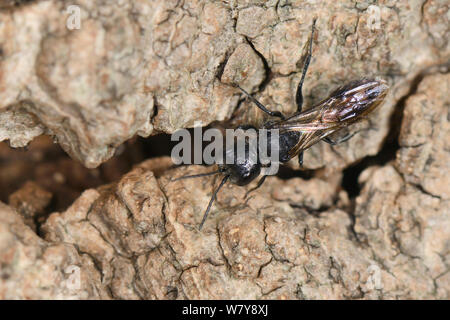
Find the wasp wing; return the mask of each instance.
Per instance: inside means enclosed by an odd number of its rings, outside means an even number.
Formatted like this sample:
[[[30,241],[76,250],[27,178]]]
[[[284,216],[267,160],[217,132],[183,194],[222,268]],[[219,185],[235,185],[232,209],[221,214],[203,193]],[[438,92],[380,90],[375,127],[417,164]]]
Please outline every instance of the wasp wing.
[[[330,121],[324,122],[322,118],[324,109],[331,108],[333,101],[325,101],[311,109],[293,116],[283,121],[277,122],[270,126],[270,129],[276,129],[280,130],[280,135],[288,131],[296,131],[301,133],[297,142],[289,151],[289,158],[292,158],[301,152],[301,151],[306,149],[318,142],[325,137],[343,127],[338,121]]]
[[[385,81],[364,79],[352,82],[336,90],[327,98],[311,109],[304,112],[298,113],[285,120],[274,123],[269,126],[270,129],[276,129],[280,130],[280,135],[287,131],[296,131],[301,133],[298,142],[289,150],[289,157],[291,158],[295,156],[300,152],[310,147],[327,136],[359,120],[372,111],[383,101],[387,93],[388,87]]]

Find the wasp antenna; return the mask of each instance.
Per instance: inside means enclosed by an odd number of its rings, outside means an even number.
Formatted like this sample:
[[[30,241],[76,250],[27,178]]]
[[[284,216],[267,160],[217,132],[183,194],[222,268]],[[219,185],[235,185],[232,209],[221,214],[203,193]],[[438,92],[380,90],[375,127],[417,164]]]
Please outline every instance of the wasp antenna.
[[[220,184],[216,190],[214,192],[211,198],[207,208],[201,222],[199,226],[199,230],[201,230],[204,223],[205,222],[212,205],[215,199],[217,194],[224,184],[225,184],[229,177],[229,175],[226,175],[222,180]]]
[[[219,170],[211,172],[193,175],[188,175],[184,176],[174,179],[170,180],[172,181],[176,181],[191,178],[196,178],[201,177],[208,176],[220,173],[222,172]]]

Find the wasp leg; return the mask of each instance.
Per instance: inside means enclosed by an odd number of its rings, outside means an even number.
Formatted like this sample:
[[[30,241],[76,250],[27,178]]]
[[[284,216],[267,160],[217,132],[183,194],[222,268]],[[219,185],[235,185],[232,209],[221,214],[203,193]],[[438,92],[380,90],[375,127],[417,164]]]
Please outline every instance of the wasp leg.
[[[331,145],[336,145],[344,142],[348,140],[353,137],[356,133],[356,132],[354,133],[350,133],[341,138],[338,139],[334,141],[327,137],[323,138],[322,140]]]
[[[275,112],[268,110],[263,104],[256,100],[253,96],[248,93],[242,88],[239,86],[237,86],[243,93],[263,111],[271,116],[275,117],[279,117],[282,119],[284,119],[285,118],[283,114],[282,113],[277,111]]]
[[[303,151],[301,151],[298,155],[298,160],[300,168],[304,167],[303,166]]]
[[[267,176],[268,175],[264,175],[258,182],[256,186],[256,187],[253,188],[246,192],[245,196],[243,197],[246,198],[247,198],[248,194],[254,191],[260,187],[261,187],[261,186],[264,182]]]
[[[316,19],[314,19],[312,25],[311,36],[309,40],[309,46],[308,51],[305,62],[304,67],[302,72],[302,76],[297,88],[296,96],[297,112],[301,112],[302,110],[303,99],[302,90],[303,83],[311,60],[312,54],[312,48],[314,31],[315,27]]]

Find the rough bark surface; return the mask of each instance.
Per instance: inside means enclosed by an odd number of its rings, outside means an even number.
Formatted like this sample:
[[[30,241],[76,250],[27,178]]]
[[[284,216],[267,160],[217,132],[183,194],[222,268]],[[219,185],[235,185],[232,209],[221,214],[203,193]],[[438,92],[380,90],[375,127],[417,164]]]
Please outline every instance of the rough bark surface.
[[[449,171],[450,159],[449,40],[448,5],[446,1],[233,1],[8,1],[0,6],[0,140],[8,140],[11,147],[22,147],[41,134],[51,135],[68,154],[88,167],[96,167],[114,155],[116,148],[137,134],[143,136],[198,125],[205,126],[214,121],[230,120],[230,125],[263,122],[263,115],[232,86],[238,83],[276,111],[294,112],[294,94],[299,80],[312,19],[318,17],[312,60],[305,86],[305,109],[321,99],[335,86],[350,79],[365,76],[382,76],[392,88],[385,104],[371,120],[360,125],[358,135],[338,147],[319,143],[305,153],[305,169],[317,169],[299,177],[270,177],[261,189],[244,199],[245,191],[254,186],[242,187],[227,184],[223,188],[202,231],[197,229],[218,179],[211,176],[193,180],[170,181],[175,177],[212,170],[201,166],[173,168],[169,157],[159,157],[142,162],[131,169],[117,162],[89,171],[71,160],[55,160],[55,151],[45,143],[14,159],[4,145],[0,146],[0,199],[9,204],[0,203],[0,298],[151,299],[394,299],[399,298],[450,299],[450,206]],[[75,4],[81,8],[81,29],[68,30],[66,7]],[[345,187],[350,165],[362,159],[355,192]]]
[[[95,167],[113,156],[115,148],[134,135],[147,136],[156,132],[170,133],[179,128],[206,125],[213,121],[229,119],[243,97],[232,85],[237,83],[252,91],[258,91],[256,96],[273,108],[289,113],[295,110],[293,98],[302,66],[313,17],[318,17],[317,30],[314,40],[314,56],[305,86],[306,105],[310,105],[327,95],[334,87],[352,79],[367,76],[381,76],[389,80],[393,93],[377,117],[348,145],[334,149],[322,145],[314,147],[305,157],[305,167],[316,168],[326,165],[341,168],[358,159],[377,152],[388,130],[388,119],[399,96],[403,95],[419,72],[430,66],[446,62],[449,50],[448,4],[444,1],[384,1],[373,4],[369,1],[177,1],[54,1],[6,2],[0,14],[0,129],[0,140],[8,139],[12,147],[24,146],[36,136],[45,133],[53,136],[66,152],[89,167]],[[239,108],[246,111],[235,118],[237,122],[261,122],[261,112],[246,102]],[[71,30],[67,27],[74,19],[68,5],[80,7],[80,29]]]

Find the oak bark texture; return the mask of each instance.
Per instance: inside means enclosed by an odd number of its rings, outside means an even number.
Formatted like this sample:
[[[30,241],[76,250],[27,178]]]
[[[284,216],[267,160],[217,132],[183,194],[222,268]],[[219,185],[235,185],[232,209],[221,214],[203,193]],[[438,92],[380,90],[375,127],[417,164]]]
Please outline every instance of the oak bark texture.
[[[342,299],[449,298],[450,285],[449,126],[449,42],[448,4],[444,1],[192,1],[31,1],[0,6],[0,140],[8,140],[11,147],[23,147],[41,134],[49,135],[73,158],[92,169],[107,161],[130,138],[228,120],[231,126],[242,123],[260,124],[264,119],[262,112],[247,102],[233,84],[238,83],[271,108],[288,114],[295,110],[294,96],[305,56],[305,48],[314,16],[318,18],[311,63],[304,89],[305,109],[324,98],[333,88],[349,80],[366,76],[379,76],[388,80],[391,90],[386,102],[372,118],[355,129],[361,130],[353,139],[337,147],[319,143],[305,153],[304,168],[314,170],[311,179],[270,177],[259,191],[244,199],[246,188],[225,184],[202,231],[196,230],[218,179],[207,177],[196,180],[170,181],[173,177],[212,170],[201,166],[171,168],[170,158],[156,158],[144,161],[110,183],[94,188],[87,182],[83,193],[66,209],[48,214],[50,203],[59,191],[35,182],[45,174],[34,173],[0,205],[0,298],[234,299]],[[354,199],[343,186],[343,170],[361,159],[369,160],[357,180],[360,189]],[[69,30],[66,26],[69,4],[81,7],[81,29]],[[70,170],[58,161],[59,175],[51,176],[62,185],[70,185]],[[101,178],[73,165],[86,181]],[[20,171],[0,170],[4,182]],[[371,5],[379,8],[380,26],[376,26]],[[79,287],[72,284],[74,269],[80,277]]]

